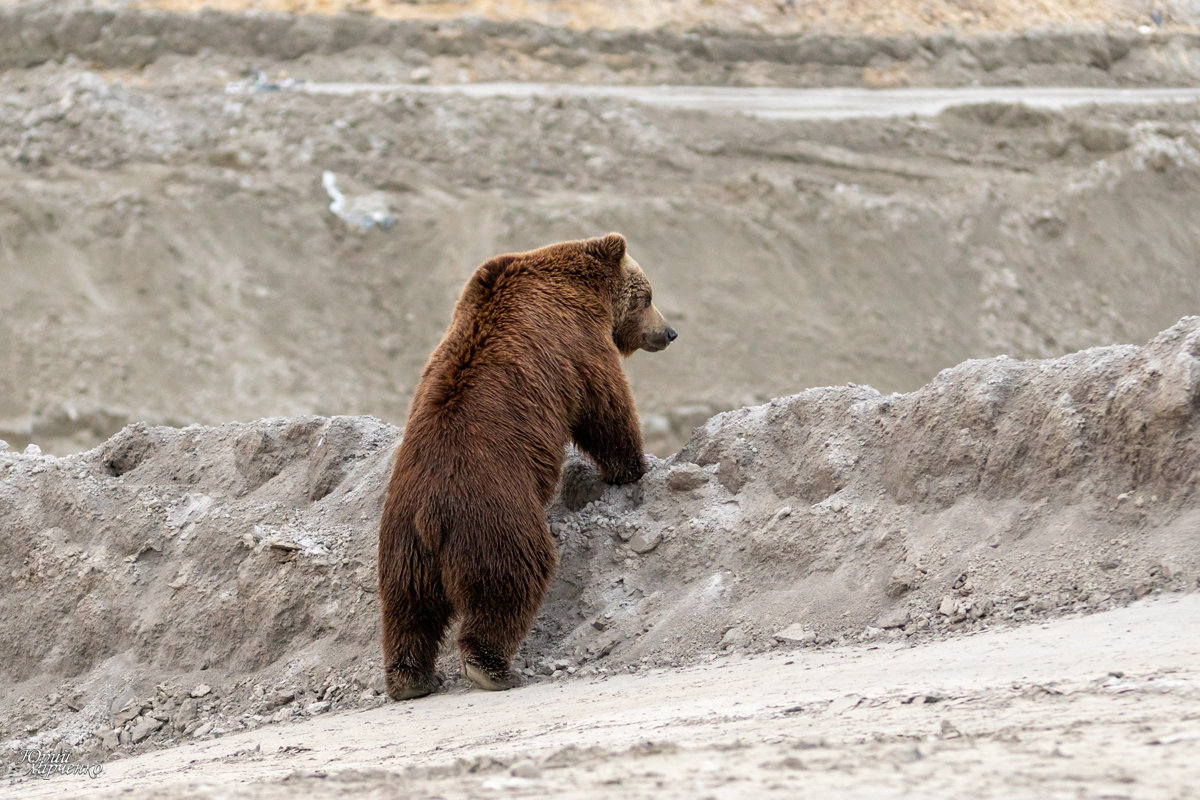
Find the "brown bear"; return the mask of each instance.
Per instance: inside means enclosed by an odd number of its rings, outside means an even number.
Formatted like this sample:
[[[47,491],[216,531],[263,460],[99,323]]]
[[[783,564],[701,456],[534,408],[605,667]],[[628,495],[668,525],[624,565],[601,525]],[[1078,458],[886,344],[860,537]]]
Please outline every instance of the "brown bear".
[[[646,471],[639,422],[620,358],[640,349],[658,352],[677,337],[652,302],[650,285],[637,262],[627,255],[625,238],[614,233],[601,238],[555,244],[532,251],[495,257],[478,266],[459,297],[449,328],[426,365],[416,389],[402,441],[396,451],[381,522],[378,561],[384,663],[388,695],[397,701],[427,695],[439,686],[434,663],[445,630],[454,616],[461,620],[458,644],[464,674],[482,689],[507,689],[521,683],[509,663],[530,628],[556,564],[557,551],[543,515],[557,484],[567,442],[572,441],[595,462],[607,483],[636,482]]]

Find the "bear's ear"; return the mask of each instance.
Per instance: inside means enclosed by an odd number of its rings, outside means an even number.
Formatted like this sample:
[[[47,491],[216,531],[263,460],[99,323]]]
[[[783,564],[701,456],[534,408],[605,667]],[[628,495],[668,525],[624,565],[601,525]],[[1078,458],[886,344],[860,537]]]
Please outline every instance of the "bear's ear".
[[[620,234],[614,232],[600,238],[589,240],[586,246],[587,252],[607,263],[614,264],[619,263],[626,253],[626,239]]]

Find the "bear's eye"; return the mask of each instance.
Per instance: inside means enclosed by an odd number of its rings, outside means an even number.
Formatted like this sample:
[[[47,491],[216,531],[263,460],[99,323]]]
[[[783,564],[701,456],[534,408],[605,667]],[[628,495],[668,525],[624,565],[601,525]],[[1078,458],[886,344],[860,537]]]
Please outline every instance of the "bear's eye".
[[[643,306],[642,304],[643,309],[647,309],[651,306],[652,302],[652,298],[648,295],[644,300]]]

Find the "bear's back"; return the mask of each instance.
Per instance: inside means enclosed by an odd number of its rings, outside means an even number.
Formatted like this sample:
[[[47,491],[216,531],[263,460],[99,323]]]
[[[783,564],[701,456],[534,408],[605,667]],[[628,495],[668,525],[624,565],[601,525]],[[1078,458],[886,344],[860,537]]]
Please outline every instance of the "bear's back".
[[[540,252],[501,256],[480,265],[462,292],[449,329],[427,363],[417,388],[398,458],[416,491],[438,494],[510,493],[514,482],[528,482],[527,488],[546,503],[552,494],[590,372],[605,362],[620,362],[611,338],[611,318],[602,298],[587,286],[587,275],[556,258],[538,258]]]

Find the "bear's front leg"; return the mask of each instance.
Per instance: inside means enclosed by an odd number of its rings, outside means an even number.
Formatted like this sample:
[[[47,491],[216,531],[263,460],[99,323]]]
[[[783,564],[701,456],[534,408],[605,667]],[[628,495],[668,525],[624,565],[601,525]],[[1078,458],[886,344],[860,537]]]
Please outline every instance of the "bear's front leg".
[[[639,480],[646,470],[640,426],[629,386],[618,363],[613,363],[617,375],[608,374],[592,380],[588,385],[589,392],[579,416],[572,428],[572,436],[577,446],[591,458],[599,469],[605,481],[611,484],[626,484]]]

